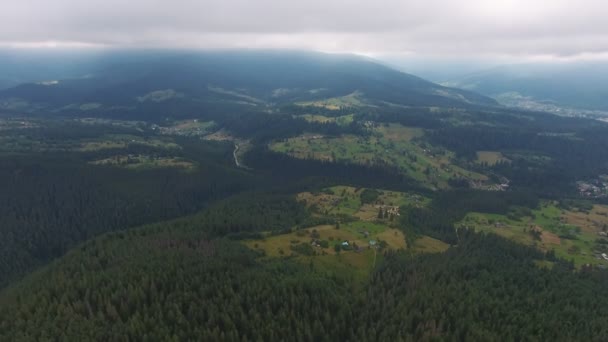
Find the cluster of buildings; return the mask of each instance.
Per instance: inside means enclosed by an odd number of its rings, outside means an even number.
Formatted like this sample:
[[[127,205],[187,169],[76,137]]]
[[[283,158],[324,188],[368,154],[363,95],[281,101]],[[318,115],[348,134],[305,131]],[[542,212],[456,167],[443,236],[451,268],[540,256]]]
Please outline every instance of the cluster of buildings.
[[[470,187],[474,189],[484,190],[489,191],[505,191],[509,189],[510,185],[510,181],[507,179],[503,177],[498,184],[487,182],[489,181],[475,180],[470,180],[469,183]]]
[[[394,216],[400,216],[399,207],[400,206],[386,205],[376,205],[375,207],[379,210],[383,212],[383,217],[387,217]]]
[[[595,198],[608,196],[608,181],[605,176],[601,178],[589,182],[583,181],[577,182],[577,186],[579,194],[583,197],[591,198]]]
[[[165,127],[153,124],[150,128],[162,135],[190,136],[202,136],[208,134],[208,130],[204,127],[199,126],[191,127],[186,127],[178,125],[176,126]],[[195,118],[194,123],[199,122]]]

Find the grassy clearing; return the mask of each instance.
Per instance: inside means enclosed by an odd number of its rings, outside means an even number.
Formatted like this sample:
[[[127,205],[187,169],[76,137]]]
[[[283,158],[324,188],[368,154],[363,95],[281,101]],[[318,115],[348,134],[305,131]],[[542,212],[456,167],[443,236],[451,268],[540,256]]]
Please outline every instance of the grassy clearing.
[[[478,151],[477,154],[477,163],[482,163],[491,166],[503,161],[509,161],[509,159],[505,158],[502,154],[501,152],[491,151]]]
[[[263,252],[268,257],[291,257],[304,263],[312,263],[317,270],[331,274],[340,274],[362,280],[366,279],[370,272],[382,257],[382,250],[404,250],[408,248],[404,233],[396,228],[398,209],[393,209],[395,214],[392,220],[388,217],[378,218],[379,209],[389,209],[407,205],[425,206],[430,200],[415,194],[373,189],[356,188],[348,186],[334,186],[315,193],[305,192],[296,195],[297,200],[304,202],[314,217],[339,217],[340,224],[323,225],[302,229],[283,235],[267,235],[261,239],[243,241],[249,247]],[[444,251],[449,247],[444,243],[423,235],[412,247],[412,251],[418,253],[435,253]],[[348,243],[347,248],[342,247],[344,242]],[[340,251],[335,250],[339,246]]]
[[[262,252],[268,257],[291,257],[305,264],[312,264],[318,271],[333,274],[345,275],[361,281],[367,279],[369,274],[380,261],[384,250],[407,250],[404,234],[399,230],[392,228],[378,226],[372,227],[367,223],[362,226],[374,232],[367,238],[358,231],[357,224],[347,224],[338,229],[331,225],[319,226],[297,231],[286,235],[268,236],[262,239],[243,241],[248,247]],[[429,237],[424,236],[416,240],[412,249],[413,253],[440,253],[448,249],[449,245]],[[295,246],[302,244],[310,245],[315,240],[325,241],[329,244],[327,248],[317,247],[311,247],[314,255],[303,255],[294,250]],[[347,240],[350,246],[359,246],[361,250],[342,250],[337,253],[334,246],[340,244]],[[382,241],[387,244],[382,250],[371,246],[369,242],[373,238],[378,244]],[[313,234],[319,237],[313,239]]]
[[[93,165],[107,166],[122,167],[130,169],[140,169],[163,168],[177,168],[187,170],[191,170],[195,169],[195,165],[193,162],[180,158],[160,157],[156,157],[145,155],[117,155],[112,157],[89,162]]]
[[[231,90],[224,89],[219,87],[208,86],[208,90],[209,90],[218,94],[224,95],[228,95],[239,99],[242,100],[239,102],[252,105],[259,105],[264,103],[264,101],[246,94]]]
[[[381,126],[376,128],[376,131],[380,133],[384,138],[390,141],[397,142],[409,142],[413,139],[424,135],[424,131],[420,128],[409,127],[391,123],[391,124]]]
[[[157,103],[166,101],[171,99],[178,98],[182,98],[184,95],[172,89],[167,89],[163,90],[158,90],[150,92],[142,96],[137,97],[138,102],[155,102]]]
[[[328,123],[335,123],[341,126],[346,126],[350,124],[354,121],[354,114],[345,115],[336,117],[330,117],[322,115],[312,114],[304,114],[306,115],[295,116],[305,120],[309,122]]]
[[[343,224],[339,230],[332,225],[317,226],[284,235],[272,236],[257,240],[250,240],[243,242],[250,248],[261,251],[268,257],[292,257],[305,264],[312,264],[318,270],[325,273],[345,275],[362,281],[366,279],[377,263],[381,260],[383,251],[392,249],[397,250],[406,248],[404,234],[399,230],[382,226],[373,226],[368,225],[362,226],[374,232],[367,237],[358,231],[358,224]],[[301,253],[294,250],[299,245],[304,245],[312,251],[311,255]],[[349,245],[349,250],[336,251],[334,246],[343,244],[346,240]],[[328,244],[326,248],[311,245],[315,241],[322,241]],[[386,243],[384,248],[379,250],[380,240]],[[372,239],[379,243],[375,246],[369,246]]]
[[[413,251],[419,253],[440,253],[446,251],[449,247],[449,245],[439,240],[432,238],[428,236],[422,236],[414,241]]]
[[[300,102],[295,104],[302,106],[307,106],[322,107],[326,109],[333,110],[338,110],[345,107],[356,107],[365,105],[365,102],[363,98],[363,93],[356,91],[348,95],[321,100],[316,101]]]
[[[334,122],[335,122],[335,118],[322,115],[312,114],[304,114],[306,115],[296,116],[294,114],[294,117],[299,117],[309,122],[327,123]]]
[[[607,261],[603,260],[599,254],[606,252],[606,245],[597,242],[603,238],[599,235],[603,232],[604,227],[608,227],[608,207],[596,205],[588,212],[559,209],[554,203],[544,202],[539,210],[532,210],[532,215],[521,217],[515,217],[511,215],[498,215],[475,213],[469,213],[459,225],[467,228],[496,234],[520,243],[536,247],[543,251],[554,250],[557,257],[573,261],[577,267],[587,264],[598,265],[608,265]]]
[[[448,179],[453,178],[462,178],[477,181],[487,182],[487,177],[481,174],[469,171],[451,163],[454,153],[441,149],[427,146],[423,143],[419,143],[413,140],[423,135],[422,130],[394,124],[375,128],[373,136],[365,137],[350,135],[344,135],[336,137],[328,137],[316,135],[303,135],[272,143],[269,147],[275,151],[288,154],[297,158],[352,162],[365,165],[386,164],[397,167],[404,173],[432,189],[443,189],[448,188]]]
[[[326,241],[329,247],[314,247],[315,254],[320,256],[350,253],[357,253],[353,250],[342,250],[336,253],[335,246],[347,241],[351,247],[356,246],[360,247],[364,250],[370,249],[369,240],[386,241],[388,249],[405,249],[406,247],[404,234],[399,230],[381,225],[361,222],[342,224],[338,230],[334,225],[322,225],[296,231],[288,234],[269,236],[259,240],[250,240],[245,243],[250,247],[256,249],[263,250],[267,256],[275,257],[284,256],[295,256],[301,254],[291,249],[291,246],[301,243],[310,244],[313,240]],[[369,232],[369,236],[364,235],[364,230]],[[382,239],[383,236],[386,240]]]
[[[0,119],[0,152],[9,153],[71,152],[89,152],[126,149],[135,145],[151,147],[156,149],[171,150],[182,149],[172,137],[146,133],[161,133],[161,127],[138,121],[129,121],[93,118],[82,118],[70,120],[55,120],[11,118],[7,119]],[[130,131],[134,133],[107,133],[115,130],[119,132]],[[97,132],[94,126],[100,126]],[[187,125],[184,121],[179,125]],[[80,134],[80,126],[84,133]],[[57,133],[65,135],[58,137]],[[65,133],[60,132],[65,128]],[[29,130],[37,127],[37,130]],[[50,137],[47,132],[51,132]]]
[[[125,149],[131,144],[148,146],[168,150],[182,148],[169,138],[146,138],[134,135],[116,134],[103,135],[98,138],[91,139],[56,141],[51,141],[43,139],[32,138],[30,135],[12,135],[0,136],[0,151],[7,152],[55,152],[59,151],[68,152],[88,152],[113,149]]]
[[[138,136],[123,134],[111,134],[93,140],[80,142],[78,146],[74,148],[74,150],[84,152],[97,151],[107,149],[115,149],[126,148],[128,145],[133,144],[165,149],[180,149],[181,147],[170,139],[156,138],[146,138]]]
[[[429,203],[429,199],[417,194],[383,190],[375,190],[378,194],[377,198],[371,203],[363,203],[361,197],[365,189],[346,186],[334,186],[315,193],[305,192],[298,194],[296,197],[298,201],[303,201],[313,214],[322,215],[349,215],[364,221],[377,221],[380,208],[384,209],[393,207],[414,206],[423,206]]]
[[[153,128],[161,134],[166,135],[193,136],[202,136],[210,133],[216,127],[216,123],[212,121],[200,121],[196,119],[191,120],[183,120],[174,122],[168,126],[158,126]]]

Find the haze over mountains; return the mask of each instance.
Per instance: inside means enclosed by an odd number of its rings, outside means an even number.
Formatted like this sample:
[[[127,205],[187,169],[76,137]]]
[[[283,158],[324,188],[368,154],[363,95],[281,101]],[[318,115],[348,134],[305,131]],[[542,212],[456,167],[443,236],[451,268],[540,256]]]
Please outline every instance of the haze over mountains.
[[[452,105],[505,105],[566,115],[576,115],[608,110],[608,65],[603,62],[544,62],[493,66],[488,62],[453,62],[434,59],[424,60],[409,59],[398,63],[390,58],[384,67],[384,62],[352,55],[273,50],[241,51],[237,50],[164,52],[151,50],[127,50],[110,52],[61,50],[38,54],[25,51],[3,50],[0,54],[0,101],[4,108],[33,109],[38,104],[52,105],[59,109],[76,105],[97,104],[111,106],[139,105],[147,94],[171,90],[162,100],[187,102],[195,98],[206,101],[228,100],[250,95],[249,105],[310,100],[349,95],[355,93],[371,102],[382,101],[399,105],[422,106],[433,104]],[[410,71],[414,74],[403,73],[396,70]],[[59,82],[42,84],[50,80]],[[424,77],[437,83],[427,82]]]
[[[547,111],[557,114],[575,114],[590,111],[608,111],[608,63],[600,60],[590,61],[552,61],[502,64],[486,60],[468,61],[455,61],[434,59],[422,60],[412,58],[403,60],[389,59],[389,63],[395,65],[398,69],[411,72],[443,85],[473,91],[493,98],[502,104],[534,110]]]
[[[361,100],[370,103],[391,103],[395,105],[418,106],[444,105],[448,106],[485,105],[496,105],[496,101],[473,92],[440,86],[411,75],[396,71],[372,61],[351,55],[330,55],[317,53],[285,51],[225,51],[221,52],[195,52],[169,53],[121,52],[84,61],[73,69],[65,71],[61,68],[43,76],[59,75],[63,71],[70,76],[79,72],[87,77],[55,79],[50,82],[38,82],[18,85],[0,92],[0,98],[6,109],[31,109],[38,105],[51,106],[58,110],[89,104],[89,107],[136,106],[146,101],[184,103],[198,102],[237,101],[243,105],[256,106],[271,103],[284,103],[345,96],[356,94]]]

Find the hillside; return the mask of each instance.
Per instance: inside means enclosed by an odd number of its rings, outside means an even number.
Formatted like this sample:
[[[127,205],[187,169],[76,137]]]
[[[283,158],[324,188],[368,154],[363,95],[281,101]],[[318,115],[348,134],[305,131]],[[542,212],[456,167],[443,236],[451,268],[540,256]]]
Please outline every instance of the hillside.
[[[62,259],[0,295],[0,338],[12,341],[45,339],[52,336],[60,339],[113,340],[152,339],[175,340],[282,340],[296,335],[307,341],[331,340],[360,341],[395,340],[436,340],[458,336],[465,340],[527,339],[530,335],[543,340],[566,339],[598,340],[607,333],[603,318],[608,314],[606,296],[597,296],[604,288],[608,279],[600,274],[572,273],[566,264],[557,264],[551,269],[536,267],[537,262],[548,262],[542,253],[495,237],[462,232],[460,244],[443,253],[412,255],[384,252],[363,281],[350,275],[358,266],[339,266],[354,250],[324,256],[315,251],[308,254],[303,248],[294,248],[287,257],[269,256],[246,248],[237,241],[211,238],[208,229],[215,224],[210,219],[218,208],[212,208],[209,216],[203,215],[143,227],[124,233],[109,234],[81,245]],[[279,208],[276,201],[255,214],[262,217]]]
[[[147,111],[151,105],[161,106],[167,111],[175,111],[192,116],[198,109],[209,110],[223,106],[241,107],[245,110],[265,108],[269,106],[300,101],[313,101],[345,96],[355,93],[360,94],[360,100],[369,105],[390,103],[405,106],[435,106],[464,107],[474,105],[495,105],[495,101],[474,93],[440,86],[411,75],[399,72],[371,61],[348,55],[329,55],[314,53],[261,51],[257,52],[203,52],[197,53],[137,52],[125,53],[99,59],[86,77],[61,80],[50,82],[25,84],[0,92],[0,103],[6,109],[34,111],[42,108],[60,113],[79,113],[83,115],[121,110],[121,116],[137,116],[139,112]]]

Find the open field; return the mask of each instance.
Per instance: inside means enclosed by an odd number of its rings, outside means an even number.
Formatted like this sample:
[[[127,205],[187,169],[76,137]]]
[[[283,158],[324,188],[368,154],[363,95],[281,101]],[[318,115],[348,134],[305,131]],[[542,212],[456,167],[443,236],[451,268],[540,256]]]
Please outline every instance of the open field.
[[[579,267],[586,264],[601,265],[608,265],[608,261],[604,260],[600,254],[607,251],[604,228],[608,226],[608,206],[595,205],[592,210],[588,212],[560,209],[554,203],[544,202],[540,209],[532,211],[532,216],[514,217],[510,215],[500,215],[473,213],[467,215],[460,225],[475,230],[493,233],[526,245],[534,246],[546,252],[554,249],[557,257],[574,261],[575,265]],[[605,243],[598,243],[604,239]]]
[[[50,152],[81,153],[84,157],[83,162],[91,165],[119,167],[129,169],[176,168],[187,170],[193,170],[196,166],[194,162],[178,157],[182,147],[176,143],[173,137],[154,134],[148,135],[144,133],[159,132],[154,125],[150,125],[137,121],[127,121],[104,119],[85,118],[70,120],[33,120],[17,119],[0,119],[0,153],[9,154],[45,153]],[[200,123],[192,120],[175,123],[175,128],[182,130],[198,129],[202,127],[208,127],[210,123]],[[132,134],[122,133],[128,129]],[[41,130],[45,127],[49,132]],[[121,133],[108,133],[115,131]],[[143,149],[138,147],[148,147]]]
[[[90,162],[91,165],[109,166],[122,167],[130,169],[139,169],[162,168],[177,168],[187,170],[191,170],[195,168],[194,162],[179,158],[163,157],[156,157],[145,155],[117,155],[109,158],[101,159]]]
[[[124,134],[110,134],[102,135],[96,138],[88,138],[73,140],[53,140],[42,137],[38,138],[27,134],[14,134],[0,135],[0,152],[26,153],[37,152],[88,152],[112,149],[122,149],[126,148],[130,145],[140,145],[168,150],[175,149],[180,149],[179,145],[175,143],[169,138],[158,137],[150,138],[145,138],[140,136]]]
[[[195,119],[187,120],[177,121],[168,126],[154,126],[153,129],[164,135],[196,136],[202,136],[210,133],[216,127],[216,123],[212,121],[202,121]]]
[[[391,124],[382,125],[376,128],[376,131],[380,133],[383,137],[389,141],[396,142],[409,142],[415,138],[421,137],[424,135],[424,131],[420,128],[409,127],[391,123]]]
[[[358,188],[347,186],[334,186],[314,193],[303,192],[296,195],[296,199],[305,204],[313,217],[325,218],[329,217],[338,218],[339,223],[322,225],[296,230],[288,234],[272,235],[268,233],[261,239],[248,240],[244,242],[249,247],[263,252],[266,257],[292,257],[302,262],[311,263],[327,272],[353,275],[357,278],[364,279],[382,256],[384,250],[408,250],[404,234],[397,226],[400,206],[423,206],[428,204],[430,200],[417,194],[373,189]],[[449,246],[438,240],[422,235],[410,249],[416,253],[436,253],[445,251]],[[379,218],[380,210],[392,213]]]
[[[484,163],[490,166],[492,166],[500,162],[505,161],[510,161],[502,155],[502,153],[494,151],[478,151],[477,154],[477,160],[475,160],[479,163]]]
[[[405,240],[402,232],[396,229],[376,226],[371,230],[375,232],[366,237],[357,231],[356,226],[344,224],[339,230],[330,225],[319,226],[297,231],[286,235],[270,236],[260,240],[249,240],[244,243],[252,249],[263,251],[267,257],[293,257],[304,263],[313,262],[329,271],[353,275],[357,278],[365,279],[381,257],[384,250],[396,249],[406,249]],[[376,241],[376,246],[369,246],[372,240]],[[336,251],[335,246],[341,246],[340,252]],[[347,247],[342,246],[345,242],[349,243]],[[320,247],[326,243],[327,247]]]
[[[340,97],[336,97],[322,100],[315,101],[301,102],[297,103],[297,105],[304,106],[309,106],[322,107],[331,110],[338,110],[342,108],[347,107],[361,106],[365,104],[363,98],[363,94],[357,91],[348,95]]]
[[[246,94],[232,90],[222,89],[224,88],[213,86],[208,86],[208,90],[219,94],[232,96],[240,100],[239,102],[244,104],[255,105],[263,104],[264,101]]]
[[[180,149],[179,145],[175,143],[170,139],[156,138],[146,138],[138,136],[123,134],[109,134],[96,139],[80,142],[79,146],[74,149],[78,151],[96,151],[106,149],[125,148],[130,144],[134,144],[165,149]]]
[[[364,221],[377,221],[380,208],[387,210],[393,208],[398,211],[399,207],[410,205],[415,206],[423,206],[429,203],[429,199],[416,194],[382,190],[371,190],[377,193],[377,197],[370,202],[361,199],[367,189],[344,186],[335,186],[316,193],[304,192],[297,195],[297,200],[305,202],[306,206],[314,213],[325,215],[350,215]]]
[[[331,273],[346,274],[360,280],[366,279],[377,263],[381,260],[383,251],[390,250],[407,249],[404,235],[400,230],[381,225],[358,221],[341,225],[339,229],[332,225],[324,225],[296,231],[289,234],[270,236],[260,239],[243,241],[248,247],[263,252],[266,257],[291,257],[305,264],[311,263],[323,271]],[[425,236],[418,239],[413,247],[413,253],[438,253],[447,250],[448,245],[438,240]],[[349,245],[347,251],[342,246],[340,251],[336,252],[335,245],[342,245],[346,240]],[[367,237],[360,232],[364,229],[371,234]],[[373,246],[369,246],[372,240],[377,243]],[[319,246],[327,243],[326,247]]]
[[[387,164],[398,168],[404,173],[432,189],[443,189],[448,188],[448,179],[453,178],[462,178],[474,181],[487,182],[487,176],[464,169],[451,163],[454,154],[446,150],[427,146],[423,143],[418,143],[413,139],[424,135],[422,130],[394,124],[375,128],[373,136],[363,137],[351,135],[344,135],[336,137],[329,137],[307,134],[272,143],[269,147],[275,151],[288,154],[297,158],[333,161],[345,161],[368,165]]]
[[[295,116],[310,122],[329,123],[335,123],[341,126],[345,126],[352,123],[354,119],[354,115],[352,114],[334,117],[327,116],[315,114],[304,114],[306,115]]]

